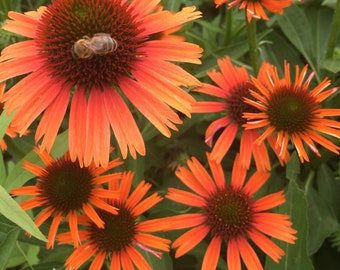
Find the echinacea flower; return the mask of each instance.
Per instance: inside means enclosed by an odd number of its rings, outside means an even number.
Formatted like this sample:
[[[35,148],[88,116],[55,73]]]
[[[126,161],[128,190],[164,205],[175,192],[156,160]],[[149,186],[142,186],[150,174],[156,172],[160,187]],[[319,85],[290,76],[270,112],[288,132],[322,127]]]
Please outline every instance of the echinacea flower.
[[[270,136],[275,136],[276,140],[274,146],[279,152],[279,156],[284,157],[289,154],[287,146],[291,140],[297,152],[301,162],[310,161],[305,146],[307,146],[315,153],[320,156],[317,146],[318,144],[339,155],[340,147],[336,145],[327,138],[328,135],[340,139],[340,122],[332,119],[324,118],[332,116],[340,116],[340,109],[328,108],[323,108],[321,103],[329,97],[336,93],[337,87],[326,90],[331,83],[329,79],[325,78],[322,82],[310,90],[309,85],[314,76],[314,71],[305,79],[308,68],[307,64],[301,71],[297,65],[295,71],[295,81],[291,79],[289,63],[285,62],[284,67],[285,77],[280,79],[276,68],[274,69],[268,69],[264,78],[264,84],[255,78],[251,79],[258,90],[259,91],[251,91],[253,98],[246,98],[246,102],[251,105],[259,111],[252,113],[250,112],[244,113],[244,117],[248,122],[243,126],[247,129],[264,129],[263,134],[255,142],[261,144]]]
[[[65,266],[69,269],[77,269],[84,263],[92,257],[93,260],[89,269],[94,270],[101,269],[105,259],[109,257],[110,263],[110,269],[135,269],[133,265],[140,269],[147,270],[152,269],[139,250],[143,250],[158,257],[162,256],[160,251],[169,251],[169,240],[163,238],[149,233],[160,231],[167,228],[167,224],[164,223],[162,219],[154,219],[141,221],[140,216],[163,199],[156,193],[155,193],[144,199],[143,198],[150,189],[152,185],[142,180],[129,196],[134,173],[127,172],[123,174],[122,180],[118,189],[120,194],[120,199],[110,200],[112,205],[119,209],[117,215],[102,211],[99,211],[99,215],[106,222],[103,228],[96,227],[96,224],[89,220],[84,220],[85,229],[79,232],[82,243],[69,257],[66,261]],[[58,235],[59,244],[64,244],[72,242],[71,234],[69,232]],[[110,189],[115,190],[118,188],[111,185]]]
[[[69,145],[70,155],[73,162],[76,158],[87,167],[93,160],[96,165],[108,166],[110,142],[110,125],[124,159],[129,153],[136,159],[136,153],[145,155],[145,146],[141,134],[126,101],[130,101],[164,136],[171,137],[170,129],[177,130],[176,124],[183,123],[173,108],[189,117],[194,99],[180,87],[195,86],[200,84],[197,79],[172,62],[185,62],[199,64],[202,50],[198,45],[175,39],[163,38],[168,30],[171,32],[178,26],[201,17],[201,12],[195,11],[195,7],[187,7],[176,13],[172,13],[158,8],[159,0],[133,0],[129,2],[125,0],[54,0],[49,6],[25,13],[9,12],[9,19],[2,28],[30,39],[11,45],[4,49],[0,58],[0,82],[24,74],[28,74],[9,90],[4,97],[5,106],[9,113],[16,110],[16,114],[13,119],[13,124],[21,135],[39,115],[43,113],[35,135],[36,142],[42,139],[41,148],[50,150],[66,112],[70,98],[69,131]]]
[[[45,165],[44,168],[29,162],[24,162],[24,168],[37,176],[37,181],[36,185],[16,188],[11,191],[12,195],[20,196],[25,195],[31,195],[35,196],[20,203],[21,207],[25,210],[41,207],[42,209],[39,215],[35,218],[35,223],[39,228],[48,218],[52,217],[52,222],[49,230],[47,248],[53,247],[55,238],[59,225],[63,221],[68,221],[73,242],[76,247],[79,243],[78,226],[78,216],[85,214],[97,227],[104,228],[104,221],[100,216],[95,208],[105,211],[111,214],[117,214],[117,208],[104,201],[109,198],[116,198],[119,196],[118,192],[105,189],[101,184],[114,181],[118,181],[121,177],[122,173],[113,173],[105,175],[100,175],[103,173],[122,164],[118,158],[109,162],[107,168],[97,167],[93,164],[81,167],[77,160],[74,162],[70,160],[68,151],[60,158],[56,160],[45,151],[41,151],[37,148],[34,149]]]
[[[220,73],[214,70],[207,73],[210,78],[218,85],[206,84],[193,90],[199,92],[218,98],[216,101],[204,101],[196,102],[193,106],[193,113],[212,113],[223,112],[222,116],[210,124],[206,131],[205,135],[206,143],[211,147],[213,143],[214,136],[220,129],[224,129],[214,144],[210,157],[220,163],[223,158],[230,148],[236,137],[238,132],[242,132],[240,140],[240,157],[242,166],[248,169],[250,165],[252,156],[253,156],[258,170],[270,170],[270,163],[267,149],[265,144],[254,144],[254,142],[260,135],[259,130],[245,130],[242,126],[246,122],[241,115],[245,112],[253,112],[257,111],[254,107],[244,102],[244,98],[251,97],[250,90],[255,88],[251,80],[245,67],[238,67],[233,65],[229,57],[218,60],[218,65],[221,70]],[[262,70],[270,64],[264,63],[261,68],[258,77],[262,79]]]
[[[3,111],[4,104],[3,103],[1,99],[2,99],[5,89],[6,85],[4,84],[0,84],[0,116]],[[5,134],[11,138],[15,138],[17,134],[15,133],[15,129],[10,125],[6,128]],[[0,141],[0,149],[3,151],[7,150],[7,146],[4,139],[3,139],[1,140]]]
[[[271,12],[282,14],[283,13],[283,9],[289,7],[293,2],[293,0],[215,0],[215,3],[217,7],[225,3],[229,2],[228,5],[229,9],[239,5],[239,9],[245,9],[246,11],[247,18],[248,22],[250,22],[252,18],[263,19],[267,20],[269,19],[264,10],[264,8]]]
[[[201,163],[194,157],[187,162],[189,169],[182,167],[175,172],[179,178],[192,192],[174,188],[170,188],[166,198],[197,209],[195,213],[182,214],[167,218],[172,229],[182,229],[191,228],[173,242],[172,247],[177,249],[174,257],[180,257],[192,249],[206,237],[210,240],[202,262],[201,270],[212,270],[216,269],[222,245],[227,245],[226,259],[229,270],[241,270],[241,257],[248,270],[255,270],[263,269],[258,257],[249,241],[253,242],[256,246],[276,262],[286,253],[268,237],[275,238],[293,244],[296,238],[294,235],[296,231],[291,226],[288,215],[274,213],[267,211],[285,202],[283,190],[254,200],[254,195],[263,185],[270,175],[268,172],[260,171],[255,172],[245,184],[246,170],[240,166],[239,156],[236,157],[232,173],[230,185],[226,183],[222,166],[211,159],[208,154],[208,160],[212,175],[212,178]]]

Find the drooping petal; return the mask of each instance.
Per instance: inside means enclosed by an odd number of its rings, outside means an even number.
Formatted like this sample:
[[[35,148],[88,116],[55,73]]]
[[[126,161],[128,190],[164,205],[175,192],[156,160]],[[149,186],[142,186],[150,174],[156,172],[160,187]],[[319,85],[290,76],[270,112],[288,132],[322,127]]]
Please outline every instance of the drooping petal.
[[[244,191],[248,193],[249,195],[253,195],[255,193],[260,189],[270,176],[270,173],[262,171],[257,171],[251,176],[244,187]]]
[[[15,58],[4,62],[0,62],[0,81],[4,81],[14,77],[32,72],[37,71],[42,66],[41,59],[35,55],[29,55],[31,56],[27,56],[20,58]]]
[[[197,195],[187,191],[185,191],[178,189],[173,188],[169,188],[168,191],[168,195],[167,193],[166,198],[170,199],[183,204],[196,207],[203,207],[206,203],[205,199]]]
[[[174,241],[172,247],[175,248],[179,247],[176,251],[175,256],[177,258],[181,256],[189,251],[196,246],[199,242],[203,240],[203,238],[207,235],[209,231],[209,227],[205,225],[201,225],[192,229],[185,233]]]
[[[113,270],[120,269],[120,257],[117,252],[113,252],[111,256],[111,259],[110,270]]]
[[[167,105],[163,103],[153,95],[146,89],[141,85],[134,81],[129,79],[125,79],[120,82],[120,85],[124,93],[134,105],[164,136],[170,137],[171,134],[169,129],[178,130],[174,124],[178,124],[182,123],[177,114],[174,113]],[[152,106],[149,105],[152,104]]]
[[[148,35],[166,30],[182,24],[187,22],[201,17],[201,12],[194,10],[197,9],[193,6],[191,7],[184,7],[181,11],[176,13],[172,13],[168,11],[162,11],[157,13],[153,13],[145,17],[143,23],[144,21],[145,30],[141,33],[144,35]]]
[[[24,133],[35,119],[46,109],[59,93],[60,89],[59,85],[55,85],[53,81],[49,82],[42,88],[23,104],[21,106],[17,111],[15,115],[12,120],[12,125],[18,130],[20,134]]]
[[[132,261],[128,253],[124,250],[124,251],[120,253],[120,255],[122,267],[125,270],[133,270],[135,269],[133,265]]]
[[[140,202],[131,210],[131,214],[135,216],[138,216],[147,211],[155,205],[159,203],[159,202],[163,200],[164,199],[157,194],[159,193],[155,193]]]
[[[278,263],[280,258],[286,253],[271,240],[262,234],[254,230],[250,232],[247,232],[249,236],[256,245],[270,257],[276,262]]]
[[[165,103],[177,110],[183,113],[190,118],[191,109],[191,105],[195,100],[187,93],[177,86],[173,84],[166,78],[157,73],[158,74],[153,74],[148,71],[143,71],[146,70],[145,66],[140,66],[137,70],[133,71],[133,74],[139,82],[141,84],[147,87],[153,95],[157,97]]]
[[[78,268],[90,258],[94,254],[95,254],[97,250],[96,249],[94,245],[89,244],[86,244],[82,245],[73,252],[67,259],[65,263],[66,266],[71,266],[76,269]]]
[[[134,247],[130,246],[126,248],[126,250],[127,254],[132,258],[133,262],[137,267],[139,269],[152,270],[152,269],[148,263],[144,258]]]
[[[40,207],[42,204],[42,200],[36,197],[29,199],[20,203],[21,208],[25,210],[28,210],[33,208]]]
[[[211,147],[212,146],[213,138],[216,132],[222,128],[227,126],[230,124],[231,120],[229,117],[223,117],[221,118],[216,120],[211,123],[207,129],[205,135],[205,141],[207,144],[207,145]]]
[[[92,89],[89,96],[88,103],[86,121],[87,122],[86,129],[86,144],[84,156],[84,165],[87,166],[93,161],[97,166],[101,165],[105,168],[108,165],[110,149],[110,130],[109,121],[106,112],[105,108],[103,105],[105,98],[103,92],[99,89]]]
[[[90,199],[90,202],[95,206],[100,209],[102,209],[110,213],[115,215],[118,214],[118,209],[115,207],[96,197],[94,197]]]
[[[87,216],[100,228],[102,228],[104,227],[104,223],[103,221],[98,215],[91,205],[84,203],[82,207]]]
[[[195,77],[175,64],[165,61],[151,58],[147,58],[142,61],[135,62],[135,67],[139,72],[144,70],[143,75],[147,71],[148,74],[154,77],[159,78],[165,79],[172,83],[173,85],[189,87],[190,86],[198,86],[202,83]],[[189,99],[189,101],[194,101],[193,97],[184,92],[185,93],[179,93],[177,94],[185,99],[185,100]],[[134,75],[136,71],[133,71]]]
[[[133,0],[128,8],[132,10],[133,14],[134,13],[138,16],[136,17],[144,18],[144,16],[148,15],[148,14],[153,12],[157,6],[159,4],[160,0],[156,0],[142,1]]]
[[[262,270],[263,268],[258,257],[253,249],[250,245],[246,240],[245,238],[241,237],[240,237],[236,240],[238,246],[241,257],[248,269],[258,270]]]
[[[180,167],[175,173],[177,177],[179,177],[182,182],[188,187],[198,194],[204,197],[209,195],[207,191],[204,188],[199,181],[192,172],[183,167]]]
[[[187,214],[180,214],[175,216],[167,217],[165,221],[169,223],[170,229],[182,229],[186,228],[195,227],[199,225],[201,225],[206,221],[206,217],[202,214],[198,213],[191,213]]]
[[[59,91],[58,95],[49,105],[46,109],[40,121],[36,131],[35,137],[35,141],[39,141],[43,137],[44,137],[41,143],[40,147],[42,150],[45,149],[49,152],[51,149],[55,140],[61,125],[62,119],[63,121],[68,106],[69,100],[69,93],[70,89],[67,86],[63,85],[61,90]],[[58,114],[54,113],[58,110]]]
[[[198,92],[206,94],[217,97],[225,99],[226,97],[227,99],[227,93],[226,95],[225,89],[223,89],[213,85],[205,83],[203,83],[201,87],[194,88],[192,91],[194,92]]]
[[[62,213],[60,212],[53,217],[51,225],[49,230],[48,237],[49,242],[47,243],[46,247],[49,248],[54,246],[55,239],[59,225],[61,221],[61,219]]]
[[[87,107],[85,93],[85,89],[79,86],[73,95],[70,109],[69,124],[69,148],[71,160],[75,161],[78,157],[80,164],[83,164],[86,139],[86,117]]]
[[[163,59],[169,61],[183,62],[187,62],[195,64],[201,64],[199,57],[201,56],[202,50],[199,46],[194,44],[185,42],[181,42],[174,40],[153,40],[146,43],[142,53],[144,53],[156,59]],[[183,51],[187,52],[184,58],[183,56]]]
[[[239,154],[237,154],[235,159],[234,162],[231,179],[231,185],[237,189],[242,187],[244,183],[246,177],[247,171],[240,163],[240,158]]]
[[[286,201],[284,196],[283,191],[278,191],[280,192],[273,193],[263,197],[254,202],[253,206],[255,211],[259,212],[271,209],[277,206],[282,204]]]
[[[33,38],[36,36],[36,31],[38,24],[39,16],[35,17],[29,16],[12,11],[8,11],[8,17],[13,20],[6,20],[6,24],[2,28],[5,30],[21,35],[26,37]]]
[[[194,157],[192,159],[187,161],[187,164],[190,170],[205,188],[208,193],[210,194],[216,190],[216,187],[213,180],[208,173],[201,163]]]
[[[7,91],[3,97],[2,101],[5,105],[3,106],[8,109],[8,114],[15,110],[24,104],[28,101],[38,92],[44,90],[45,86],[51,84],[51,79],[47,76],[45,72],[41,70],[39,70],[27,76],[20,81]],[[39,80],[39,84],[35,83]],[[27,63],[24,64],[27,65]],[[1,77],[0,80],[1,82]]]
[[[208,161],[210,166],[213,177],[217,187],[220,189],[222,189],[224,188],[226,183],[224,174],[222,166],[218,163],[212,159],[211,160],[210,154],[207,154]]]
[[[132,181],[134,176],[134,172],[130,171],[128,172],[124,172],[123,174],[122,181],[119,188],[120,197],[120,201],[123,202],[125,202],[127,199],[129,195],[131,188]]]
[[[106,253],[104,252],[99,252],[94,259],[91,264],[89,270],[94,270],[101,269],[102,266],[106,257]]]
[[[20,55],[21,58],[34,55],[36,52],[37,48],[35,40],[28,40],[24,41],[12,44],[5,48],[1,51],[0,61],[6,61],[15,58],[17,58],[17,55]]]
[[[71,211],[69,214],[69,223],[70,231],[72,236],[73,242],[74,247],[77,248],[79,246],[80,242],[80,240],[78,230],[78,224],[77,215],[75,211]]]
[[[153,232],[161,230],[163,231],[171,229],[170,228],[170,223],[167,218],[158,218],[154,219],[147,220],[135,225],[136,230],[137,230],[141,232]]]
[[[21,195],[38,195],[39,193],[39,189],[35,186],[22,186],[24,187],[16,188],[11,190],[11,194],[16,196]]]
[[[296,239],[294,235],[297,231],[290,227],[292,222],[288,221],[289,216],[272,213],[258,213],[254,215],[254,226],[263,233],[281,240],[293,244]]]
[[[143,180],[142,180],[135,189],[130,195],[127,199],[125,203],[126,207],[131,209],[135,207],[141,200],[149,190],[151,188],[151,184],[149,183],[147,183]]]
[[[211,113],[225,111],[227,108],[226,104],[219,102],[211,101],[207,101],[205,102],[196,102],[193,106],[193,112],[196,113]]]
[[[45,170],[41,167],[35,164],[25,161],[24,162],[24,168],[32,173],[37,176],[41,175]]]
[[[252,138],[253,143],[252,148],[253,146],[253,154],[257,170],[264,171],[269,171],[271,170],[270,161],[267,149],[265,144],[264,143],[258,144],[254,143],[260,135],[257,131],[253,131],[253,140]],[[254,133],[256,134],[254,137]]]
[[[135,236],[137,242],[139,242],[149,247],[164,251],[169,251],[169,248],[170,240],[165,239],[161,237],[149,234],[144,234],[140,233]]]
[[[219,163],[221,162],[223,158],[230,148],[236,136],[238,130],[238,126],[234,124],[230,124],[228,127],[227,126],[217,140],[211,153],[211,158],[215,160]]]
[[[126,158],[127,154],[127,147],[133,158],[136,158],[136,151],[142,155],[145,155],[145,147],[143,139],[134,119],[130,111],[118,93],[113,89],[110,91],[105,91],[104,94],[105,97],[104,102],[107,112],[107,116],[122,154],[123,158]]]
[[[217,265],[219,256],[220,256],[220,252],[222,240],[218,237],[214,237],[209,244],[203,259],[201,270],[206,270],[215,269]]]
[[[236,239],[230,239],[227,246],[227,261],[228,269],[231,270],[241,270],[241,264],[240,255]]]

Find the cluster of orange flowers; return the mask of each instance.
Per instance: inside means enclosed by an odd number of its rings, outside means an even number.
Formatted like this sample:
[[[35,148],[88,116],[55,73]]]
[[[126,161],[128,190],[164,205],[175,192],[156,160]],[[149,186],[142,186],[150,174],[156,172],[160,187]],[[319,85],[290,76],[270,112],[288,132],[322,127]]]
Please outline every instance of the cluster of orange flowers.
[[[321,102],[336,92],[336,88],[326,89],[331,83],[327,78],[311,90],[309,86],[314,74],[307,75],[307,67],[297,68],[292,81],[288,62],[284,64],[284,77],[280,78],[276,67],[268,63],[263,63],[257,76],[251,76],[244,67],[234,66],[229,57],[218,60],[219,71],[209,71],[208,75],[214,84],[203,83],[173,62],[199,63],[202,50],[198,45],[187,42],[172,34],[185,23],[200,18],[202,14],[193,7],[187,7],[176,13],[164,11],[157,0],[54,0],[51,5],[23,14],[11,11],[3,29],[29,38],[3,49],[0,59],[0,82],[26,74],[18,83],[4,93],[5,84],[0,85],[1,103],[8,113],[16,112],[6,134],[26,134],[30,125],[42,114],[34,135],[39,146],[35,149],[45,166],[24,162],[24,168],[37,176],[37,185],[19,187],[12,190],[13,195],[33,195],[20,205],[26,210],[38,207],[42,209],[34,221],[38,227],[51,217],[47,248],[53,248],[54,244],[71,244],[76,248],[64,264],[69,269],[76,269],[92,258],[90,269],[101,269],[105,260],[110,259],[110,269],[152,269],[140,251],[148,252],[158,257],[172,248],[176,249],[175,257],[179,257],[191,250],[206,237],[211,238],[202,263],[202,269],[215,269],[220,256],[222,244],[226,244],[228,270],[240,270],[242,261],[248,269],[264,269],[249,240],[277,263],[285,252],[272,241],[271,237],[293,244],[296,239],[290,216],[269,212],[286,201],[282,190],[255,200],[254,195],[269,178],[271,167],[267,143],[283,166],[291,159],[287,147],[290,142],[294,145],[301,162],[309,161],[306,147],[319,155],[317,144],[339,155],[340,148],[321,134],[326,134],[340,139],[340,123],[324,117],[340,116],[340,109],[322,108]],[[120,171],[121,159],[110,160],[111,144],[110,134],[112,130],[123,160],[130,154],[134,159],[146,154],[144,142],[129,106],[129,102],[164,135],[169,137],[182,121],[175,110],[190,117],[191,113],[210,113],[223,112],[224,116],[213,121],[206,131],[206,143],[213,149],[207,156],[210,172],[194,157],[187,161],[187,167],[179,167],[175,173],[188,190],[169,188],[165,198],[192,207],[196,212],[149,220],[140,219],[143,214],[164,199],[157,193],[146,196],[152,185],[143,180],[132,190],[133,172]],[[237,6],[246,10],[248,22],[253,18],[268,19],[264,9],[281,14],[293,1],[216,1],[216,6],[228,2],[230,8]],[[49,154],[64,118],[68,118],[69,152],[55,161]],[[230,180],[226,179],[221,163],[238,134],[240,134],[240,150],[235,160]],[[151,233],[191,228],[173,242]],[[182,87],[190,87],[196,92],[215,97],[215,101],[197,101]],[[245,181],[253,157],[257,170]],[[69,232],[59,233],[58,228],[63,221],[69,224]],[[99,33],[105,33],[110,35],[98,35],[96,40],[89,38]]]

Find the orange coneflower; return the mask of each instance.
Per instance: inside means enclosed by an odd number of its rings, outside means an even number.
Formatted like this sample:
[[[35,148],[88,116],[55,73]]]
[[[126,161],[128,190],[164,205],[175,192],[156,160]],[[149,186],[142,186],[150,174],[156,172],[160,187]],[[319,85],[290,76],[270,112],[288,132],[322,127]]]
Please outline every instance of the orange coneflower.
[[[221,165],[216,163],[208,155],[208,160],[213,178],[195,157],[187,162],[189,169],[182,167],[175,173],[179,178],[192,192],[182,190],[174,188],[169,188],[169,192],[166,197],[174,201],[200,209],[195,213],[183,214],[166,218],[171,224],[172,229],[179,229],[192,228],[174,241],[172,247],[177,248],[175,256],[179,257],[191,250],[207,236],[211,239],[203,259],[202,270],[212,270],[216,268],[220,254],[222,243],[227,245],[227,262],[229,270],[241,270],[241,257],[247,268],[253,270],[259,270],[263,268],[253,248],[249,243],[249,239],[272,259],[277,262],[286,253],[267,236],[294,244],[296,231],[291,226],[288,215],[267,212],[268,210],[284,203],[285,199],[282,191],[265,196],[255,200],[253,196],[262,186],[270,176],[268,172],[260,171],[255,172],[244,185],[247,171],[240,166],[239,156],[236,157],[231,178],[231,183],[227,185]]]
[[[0,84],[0,116],[3,111],[4,104],[3,103],[1,99],[2,99],[5,89],[6,85],[4,84]],[[17,134],[15,133],[15,129],[10,125],[9,125],[5,132],[6,135],[12,138],[15,138]],[[1,140],[0,141],[0,149],[4,151],[7,150],[7,146],[4,139],[3,139]]]
[[[78,161],[72,162],[68,152],[64,154],[61,158],[55,160],[45,151],[40,151],[37,147],[35,150],[45,165],[44,168],[28,162],[24,162],[24,168],[37,176],[37,184],[33,186],[27,186],[16,188],[10,192],[14,195],[34,195],[34,197],[24,201],[20,205],[25,210],[40,207],[43,209],[35,220],[35,224],[39,226],[45,222],[49,217],[52,217],[52,221],[48,236],[47,248],[53,247],[56,234],[60,223],[64,220],[68,221],[74,245],[78,246],[79,242],[78,227],[78,215],[85,215],[99,227],[104,228],[104,221],[93,207],[96,207],[112,214],[117,214],[117,208],[112,206],[104,201],[108,198],[116,198],[119,196],[118,192],[106,190],[102,186],[103,183],[114,181],[118,181],[121,177],[122,173],[114,173],[106,175],[100,175],[103,173],[122,164],[122,162],[117,159],[109,162],[107,168],[97,167],[93,164],[81,167]]]
[[[258,170],[270,170],[270,163],[268,153],[265,144],[254,144],[254,142],[260,135],[259,130],[245,130],[242,126],[246,121],[242,117],[243,112],[253,112],[257,111],[254,107],[244,102],[244,97],[251,97],[250,90],[256,88],[252,83],[245,67],[238,67],[233,65],[229,57],[218,60],[218,62],[221,72],[212,71],[207,73],[208,75],[217,85],[206,84],[202,87],[196,88],[195,91],[207,94],[219,98],[219,101],[207,101],[197,102],[193,106],[193,113],[202,113],[221,112],[225,113],[222,117],[212,122],[207,129],[205,134],[206,142],[209,146],[212,146],[214,136],[219,129],[225,128],[222,132],[213,147],[211,154],[211,158],[216,160],[219,164],[228,151],[236,137],[238,131],[242,132],[240,143],[240,157],[242,166],[248,169],[253,155]],[[258,75],[261,81],[263,68],[270,67],[268,63],[264,63]]]
[[[110,146],[110,124],[123,157],[127,156],[128,150],[135,159],[136,153],[145,154],[144,140],[125,101],[129,100],[164,136],[171,136],[170,129],[176,130],[176,124],[183,123],[173,108],[189,116],[194,99],[179,86],[193,86],[201,84],[197,79],[172,62],[180,62],[199,63],[202,50],[199,46],[177,39],[165,39],[164,34],[187,22],[201,17],[201,12],[195,11],[195,7],[187,7],[176,13],[172,13],[158,8],[159,0],[133,0],[129,2],[124,0],[54,0],[49,6],[25,13],[10,12],[4,29],[31,39],[14,44],[4,49],[0,58],[0,82],[24,74],[30,73],[4,95],[5,106],[9,113],[16,110],[13,124],[21,134],[43,112],[35,137],[36,141],[42,139],[41,146],[49,151],[54,141],[71,97],[69,124],[69,144],[71,159],[89,165],[93,159],[95,164],[107,166]]]
[[[104,262],[105,258],[110,258],[110,269],[135,269],[133,265],[140,269],[147,270],[152,268],[138,250],[141,249],[158,257],[162,256],[160,251],[169,251],[169,245],[170,241],[159,236],[148,234],[151,232],[156,232],[167,228],[167,224],[161,219],[156,219],[144,221],[139,220],[141,215],[163,199],[156,193],[142,200],[151,187],[151,184],[141,181],[134,191],[129,196],[133,175],[132,171],[123,174],[122,180],[119,189],[120,197],[116,200],[111,200],[112,205],[119,209],[118,215],[114,215],[103,211],[98,212],[100,216],[105,222],[104,228],[98,228],[95,223],[89,220],[84,220],[85,229],[80,232],[80,237],[83,244],[74,251],[66,261],[65,266],[69,269],[77,269],[93,256],[93,260],[89,269],[94,270],[101,269]],[[70,233],[63,233],[57,236],[61,244],[72,242],[72,238]],[[112,184],[109,189],[118,190]]]
[[[283,13],[283,9],[289,7],[293,2],[293,0],[215,0],[215,3],[217,7],[225,3],[230,2],[228,5],[229,9],[239,5],[239,9],[245,9],[246,11],[247,18],[248,22],[253,18],[269,20],[264,10],[264,8],[265,8],[271,12],[282,14]]]
[[[329,135],[340,139],[340,122],[335,120],[323,118],[329,116],[340,116],[340,109],[322,108],[321,103],[336,92],[339,88],[333,88],[325,91],[327,87],[331,84],[330,80],[326,78],[318,85],[311,90],[308,89],[315,72],[312,72],[304,82],[308,67],[306,64],[301,71],[297,65],[296,67],[295,82],[291,81],[289,64],[285,62],[284,67],[285,74],[284,78],[280,79],[276,69],[268,69],[264,79],[265,85],[254,77],[252,80],[258,90],[257,92],[251,91],[254,99],[246,99],[247,103],[255,107],[259,111],[254,113],[244,113],[247,123],[243,125],[247,129],[251,129],[266,128],[262,135],[255,141],[260,144],[267,138],[274,135],[276,136],[276,142],[272,143],[273,147],[278,150],[281,157],[288,156],[288,151],[287,147],[290,139],[296,149],[301,162],[310,161],[304,145],[307,145],[312,151],[318,155],[320,154],[315,143],[319,144],[333,152],[339,154],[340,147],[336,145],[321,134]]]

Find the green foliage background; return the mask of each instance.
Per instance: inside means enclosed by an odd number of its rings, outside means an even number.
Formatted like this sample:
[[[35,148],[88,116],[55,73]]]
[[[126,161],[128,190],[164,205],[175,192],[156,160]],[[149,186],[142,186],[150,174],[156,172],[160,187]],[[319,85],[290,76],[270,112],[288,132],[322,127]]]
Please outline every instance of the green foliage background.
[[[311,162],[300,164],[297,156],[293,155],[291,161],[286,167],[282,167],[272,158],[271,178],[261,190],[259,195],[285,188],[287,202],[276,211],[291,215],[293,226],[298,232],[298,240],[295,245],[278,244],[285,250],[286,256],[277,264],[259,252],[261,258],[267,270],[279,270],[340,269],[340,161],[338,156],[321,148],[321,159],[310,152]],[[337,34],[336,45],[333,55],[326,57],[327,48],[336,0],[310,0],[295,4],[284,10],[284,15],[272,14],[269,21],[257,20],[257,36],[261,61],[267,61],[277,66],[282,75],[284,59],[290,63],[293,70],[297,64],[301,67],[307,63],[316,74],[313,83],[317,84],[326,76],[332,79],[332,87],[340,85],[340,40]],[[46,223],[38,230],[32,221],[35,211],[25,213],[9,195],[10,189],[30,183],[34,176],[22,168],[22,161],[27,160],[35,164],[39,159],[33,151],[34,141],[34,131],[27,136],[14,139],[5,138],[9,150],[0,154],[0,269],[40,270],[49,269],[64,269],[63,263],[73,250],[71,246],[57,246],[51,250],[46,250],[44,239],[49,227]],[[184,35],[188,41],[198,44],[204,49],[201,65],[187,64],[183,67],[202,81],[209,82],[205,72],[217,68],[217,59],[228,55],[238,64],[247,67],[251,73],[248,49],[246,26],[243,12],[236,9],[227,10],[225,4],[216,9],[212,0],[163,0],[164,8],[173,11],[178,11],[181,7],[194,5],[203,12],[203,18],[185,25],[179,34]],[[153,189],[164,195],[168,187],[182,187],[169,166],[172,162],[183,165],[188,157],[195,156],[202,162],[206,162],[205,153],[210,150],[204,143],[204,132],[216,115],[193,115],[191,119],[184,119],[184,124],[168,139],[159,134],[149,123],[136,112],[136,118],[146,143],[147,155],[136,160],[128,158],[125,163],[125,169],[136,171],[135,182],[145,179],[154,185]],[[145,253],[147,259],[154,269],[169,270],[199,270],[208,242],[202,243],[186,255],[178,259],[174,259],[173,252],[164,255],[162,261]],[[4,24],[9,10],[24,12],[48,4],[48,0],[1,0],[0,5],[0,25]],[[190,211],[190,208],[181,206],[173,202],[165,200],[149,211],[148,217],[161,217]],[[65,120],[51,154],[59,158],[67,149],[67,124]],[[238,146],[237,140],[222,162],[226,175],[230,175],[231,169]],[[23,38],[0,29],[0,49]],[[11,118],[2,113],[0,117],[0,138],[2,138]],[[325,107],[340,108],[340,93],[327,100]],[[218,269],[227,269],[223,247]],[[174,239],[182,232],[165,233],[167,238]],[[195,98],[199,100],[207,97],[194,94]],[[10,88],[17,80],[12,80],[7,83]],[[30,232],[34,237],[26,237],[25,231]],[[339,145],[339,139],[334,139],[335,144]],[[89,265],[84,265],[81,269],[88,269]]]

